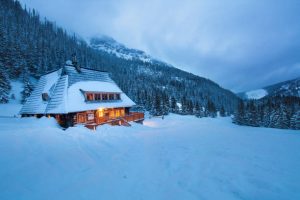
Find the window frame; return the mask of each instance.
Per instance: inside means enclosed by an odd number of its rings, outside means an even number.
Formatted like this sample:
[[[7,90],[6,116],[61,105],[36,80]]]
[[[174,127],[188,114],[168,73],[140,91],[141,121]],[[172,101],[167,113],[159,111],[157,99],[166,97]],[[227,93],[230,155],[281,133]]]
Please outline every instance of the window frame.
[[[92,102],[90,103],[97,102],[105,102],[116,101],[120,101],[121,99],[121,93],[117,92],[95,92],[85,91],[84,93],[86,103],[87,102]]]

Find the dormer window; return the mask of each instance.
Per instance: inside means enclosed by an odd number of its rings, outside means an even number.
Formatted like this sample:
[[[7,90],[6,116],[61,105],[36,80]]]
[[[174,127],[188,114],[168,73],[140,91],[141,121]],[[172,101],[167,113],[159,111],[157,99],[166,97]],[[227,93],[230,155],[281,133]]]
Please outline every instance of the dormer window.
[[[103,99],[101,99],[101,94],[99,93],[95,93],[94,95],[94,99],[95,101],[99,101]]]
[[[105,100],[103,101],[108,100],[108,94],[104,93],[100,94],[102,95],[102,99],[100,100]]]
[[[121,100],[120,95],[120,93],[112,92],[97,92],[83,91],[81,90],[83,93],[87,102],[105,102]]]
[[[86,100],[89,101],[93,101],[94,99],[93,94],[91,93],[87,93],[86,96]]]
[[[109,100],[115,100],[114,95],[115,94],[109,94]]]
[[[48,101],[49,100],[49,96],[48,93],[42,93],[42,100],[44,101]]]

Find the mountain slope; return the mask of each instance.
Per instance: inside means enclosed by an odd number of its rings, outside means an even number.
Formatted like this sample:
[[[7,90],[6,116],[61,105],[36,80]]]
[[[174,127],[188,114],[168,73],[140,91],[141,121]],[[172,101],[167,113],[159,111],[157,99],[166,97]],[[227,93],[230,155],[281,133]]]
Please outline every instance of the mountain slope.
[[[140,50],[127,48],[127,47],[120,43],[116,41],[112,38],[108,36],[100,36],[98,37],[94,37],[90,39],[90,46],[95,49],[102,51],[104,51],[110,54],[113,54],[118,57],[121,58],[129,60],[140,60],[146,62],[152,62],[155,60],[148,55],[144,52]]]
[[[238,93],[237,95],[244,99],[260,99],[266,96],[293,96],[300,97],[300,77],[298,77],[298,78],[282,82],[264,87],[264,88],[246,92]]]
[[[38,13],[34,10],[29,11],[22,8],[18,1],[8,0],[3,0],[0,5],[0,41],[0,71],[3,77],[17,78],[21,78],[24,83],[24,87],[31,88],[30,77],[38,77],[46,72],[54,70],[63,66],[66,60],[70,59],[75,52],[79,65],[89,68],[103,70],[110,72],[111,77],[128,96],[138,104],[153,114],[158,115],[166,114],[170,112],[185,114],[193,114],[199,116],[215,116],[216,110],[224,110],[229,114],[233,112],[237,104],[238,98],[232,92],[221,87],[212,81],[181,70],[163,62],[155,59],[140,50],[130,49],[108,37],[93,38],[90,44],[88,44],[74,35],[70,36],[65,30],[55,25],[55,23],[45,20],[41,20]],[[6,90],[3,91],[3,102],[6,102],[9,92],[9,81],[4,81]]]
[[[107,62],[103,66],[113,66],[105,69],[112,72],[112,76],[124,91],[130,95],[138,104],[146,106],[149,111],[155,106],[155,102],[159,100],[163,104],[168,104],[172,97],[174,98],[176,102],[183,104],[183,110],[179,110],[177,106],[168,109],[185,114],[193,113],[197,106],[207,108],[209,102],[212,102],[218,111],[223,107],[229,113],[233,112],[238,99],[231,91],[224,89],[212,81],[195,75],[176,68],[164,62],[152,58],[140,50],[130,49],[110,38],[107,37],[103,38],[92,38],[90,42],[91,47],[100,52],[103,62]],[[160,108],[162,113],[164,108]]]

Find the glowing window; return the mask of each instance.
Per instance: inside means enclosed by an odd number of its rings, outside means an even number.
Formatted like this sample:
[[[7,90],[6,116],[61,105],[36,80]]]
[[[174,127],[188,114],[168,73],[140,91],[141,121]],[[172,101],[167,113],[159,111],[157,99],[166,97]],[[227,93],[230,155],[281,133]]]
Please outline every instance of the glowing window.
[[[91,93],[87,93],[87,100],[89,101],[93,101],[94,99],[93,98],[93,94]]]
[[[94,92],[87,92],[86,95],[86,101],[109,101],[118,100],[122,99],[120,98],[120,94],[118,93],[106,93],[96,92],[98,93]]]

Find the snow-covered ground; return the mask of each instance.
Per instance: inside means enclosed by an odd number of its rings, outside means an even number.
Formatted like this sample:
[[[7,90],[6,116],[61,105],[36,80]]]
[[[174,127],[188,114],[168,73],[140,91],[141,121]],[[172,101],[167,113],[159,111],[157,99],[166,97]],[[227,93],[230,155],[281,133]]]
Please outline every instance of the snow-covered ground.
[[[95,132],[82,127],[69,128],[65,132],[59,128],[54,119],[16,118],[0,118],[0,199],[119,199],[147,199],[151,200],[168,199],[300,199],[300,135],[297,131],[244,127],[234,125],[229,118],[219,118],[215,119],[207,118],[199,119],[192,116],[169,115],[163,119],[159,118],[146,119],[144,125],[134,124],[130,127],[100,126]]]
[[[246,199],[300,199],[300,136],[299,131],[244,127],[232,124],[230,118],[206,118],[200,119],[190,116],[169,115],[163,119],[159,118],[145,119],[144,125],[134,124],[130,127],[124,127],[100,126],[95,132],[82,127],[74,127],[63,131],[57,124],[54,119],[16,118],[11,117],[17,115],[21,107],[20,103],[22,86],[19,82],[15,81],[12,85],[11,94],[15,94],[15,100],[10,100],[9,104],[0,104],[0,199],[120,199],[124,200],[147,199]]]

